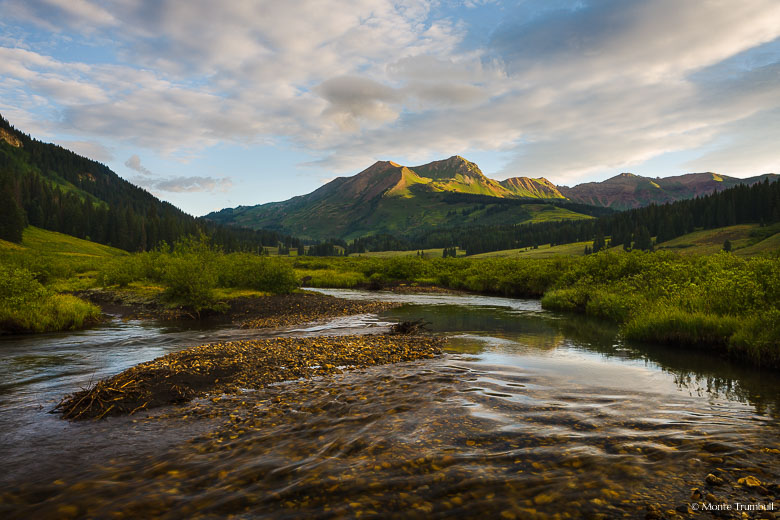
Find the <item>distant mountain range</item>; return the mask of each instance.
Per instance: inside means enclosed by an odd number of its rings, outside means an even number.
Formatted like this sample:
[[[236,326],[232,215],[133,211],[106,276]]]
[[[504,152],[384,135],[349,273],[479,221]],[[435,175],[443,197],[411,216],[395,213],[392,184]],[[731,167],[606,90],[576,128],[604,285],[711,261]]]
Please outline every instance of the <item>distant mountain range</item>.
[[[591,218],[604,213],[604,208],[621,210],[691,198],[725,189],[741,183],[751,184],[776,175],[768,174],[746,179],[738,179],[710,173],[697,173],[661,179],[653,179],[625,173],[602,182],[581,184],[574,187],[556,186],[544,178],[515,177],[500,181],[487,178],[476,164],[457,155],[447,159],[409,168],[390,161],[380,161],[352,177],[339,177],[310,193],[281,202],[224,209],[204,217],[221,223],[273,230],[301,237],[321,240],[331,238],[350,239],[373,234],[413,235],[442,226],[496,225],[558,220]]]
[[[766,174],[743,179],[731,177],[710,172],[704,173],[693,173],[662,178],[649,178],[627,173],[622,173],[605,181],[580,184],[572,188],[561,186],[557,187],[561,194],[570,200],[582,203],[622,210],[647,206],[653,203],[662,204],[709,194],[733,187],[740,184],[751,185],[766,179],[777,180],[778,174]]]
[[[412,235],[440,227],[516,223],[532,221],[592,218],[591,216],[552,202],[567,202],[557,188],[545,179],[515,178],[500,182],[487,178],[477,165],[458,156],[420,166],[408,167],[389,161],[379,161],[353,177],[338,177],[311,193],[280,202],[226,209],[209,214],[204,217],[222,223],[280,231],[295,230],[296,236],[319,240],[331,238],[350,239],[373,234]]]

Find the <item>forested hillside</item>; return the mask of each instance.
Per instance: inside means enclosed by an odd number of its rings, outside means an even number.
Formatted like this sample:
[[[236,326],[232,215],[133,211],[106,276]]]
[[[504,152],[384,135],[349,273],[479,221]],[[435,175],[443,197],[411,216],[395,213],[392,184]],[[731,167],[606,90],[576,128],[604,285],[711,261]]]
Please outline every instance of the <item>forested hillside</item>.
[[[425,238],[426,244],[415,247],[435,247],[444,238],[449,241],[449,245],[458,245],[471,254],[538,245],[544,243],[561,244],[592,240],[609,236],[611,246],[623,245],[625,249],[650,249],[652,245],[651,237],[655,237],[659,243],[699,229],[709,229],[746,223],[768,223],[780,222],[780,182],[766,180],[751,186],[741,185],[702,197],[660,205],[653,205],[604,216],[594,220],[541,223],[515,226],[501,226],[485,227],[461,232],[456,230],[444,231]]]
[[[145,190],[122,179],[105,165],[78,155],[59,146],[38,141],[14,129],[9,122],[0,116],[0,238],[16,242],[21,241],[22,231],[27,224],[131,251],[150,250],[162,241],[171,243],[182,236],[202,231],[211,236],[214,242],[227,250],[257,250],[258,246],[283,244],[287,247],[298,247],[298,240],[272,232],[223,226],[188,215],[171,204],[158,199]]]
[[[750,186],[743,185],[694,199],[618,212],[600,209],[601,213],[590,211],[597,219],[541,222],[516,225],[502,225],[459,227],[441,227],[430,232],[409,237],[399,237],[385,234],[358,239],[348,243],[337,241],[351,253],[390,250],[413,250],[457,246],[466,250],[468,255],[548,244],[556,245],[610,238],[609,244],[627,249],[651,249],[653,245],[652,237],[656,237],[656,242],[663,242],[698,229],[709,229],[746,223],[767,224],[780,222],[780,182],[766,180]],[[576,211],[584,212],[587,207],[568,202],[560,202]],[[522,201],[504,201],[508,204],[514,203],[522,205]]]

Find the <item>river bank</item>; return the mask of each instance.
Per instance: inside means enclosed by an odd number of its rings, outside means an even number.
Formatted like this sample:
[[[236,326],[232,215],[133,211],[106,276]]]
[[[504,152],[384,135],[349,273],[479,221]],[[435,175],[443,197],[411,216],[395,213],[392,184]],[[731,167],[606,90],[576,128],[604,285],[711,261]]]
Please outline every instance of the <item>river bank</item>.
[[[707,256],[686,257],[670,252],[628,252],[609,250],[579,258],[559,257],[544,259],[486,258],[426,259],[417,257],[296,259],[293,264],[299,277],[308,278],[310,286],[325,288],[390,287],[400,284],[438,287],[521,298],[540,298],[544,309],[582,314],[614,322],[621,327],[621,333],[628,339],[650,343],[662,343],[708,352],[755,366],[780,368],[780,257],[771,255],[744,259],[725,252]]]
[[[359,315],[296,328],[242,329],[229,324],[209,328],[204,322],[115,321],[83,332],[11,338],[0,351],[0,404],[0,459],[4,461],[0,513],[5,518],[170,518],[263,517],[505,518],[551,520],[562,518],[698,518],[691,505],[777,504],[780,384],[774,374],[714,361],[709,355],[660,346],[650,353],[627,342],[603,322],[542,310],[539,301],[473,295],[376,293],[363,291],[326,291],[342,299],[390,301],[405,304],[385,311],[379,316]],[[87,421],[68,421],[49,413],[63,395],[98,380],[106,380],[162,356],[211,343],[238,343],[237,356],[257,338],[281,345],[279,356],[294,356],[295,338],[310,338],[312,355],[328,350],[326,336],[386,332],[389,323],[423,318],[433,335],[448,339],[441,356],[339,371],[341,360],[315,360],[307,367],[333,365],[332,372],[251,388],[252,376],[239,393],[215,389],[186,403]],[[723,511],[721,518],[741,518],[741,512]],[[278,360],[277,367],[292,367],[296,361]],[[749,511],[749,518],[766,518],[763,511]]]

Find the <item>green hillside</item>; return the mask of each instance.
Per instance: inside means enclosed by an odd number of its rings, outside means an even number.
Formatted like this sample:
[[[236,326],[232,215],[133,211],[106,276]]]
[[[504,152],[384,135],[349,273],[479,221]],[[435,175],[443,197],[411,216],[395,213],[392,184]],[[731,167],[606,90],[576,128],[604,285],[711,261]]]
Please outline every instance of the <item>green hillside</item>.
[[[558,256],[584,256],[585,247],[593,244],[589,241],[587,242],[577,242],[566,244],[552,246],[548,244],[539,245],[537,248],[527,247],[518,249],[504,250],[478,254],[472,257],[477,258],[507,257],[522,258],[550,258]]]
[[[364,236],[387,234],[398,236],[418,235],[437,228],[482,225],[510,225],[529,222],[587,219],[592,217],[569,208],[552,205],[562,201],[564,196],[546,179],[515,178],[500,182],[486,178],[477,165],[457,155],[447,159],[419,166],[407,167],[388,161],[381,161],[352,177],[336,179],[311,193],[282,202],[221,210],[206,217],[218,222],[256,228],[265,228],[306,238],[322,240],[332,238],[348,240]]]
[[[743,224],[693,232],[656,245],[656,249],[677,251],[682,254],[713,254],[723,249],[724,243],[727,239],[731,244],[732,252],[740,256],[751,256],[780,249],[780,225],[762,227],[757,224]]]
[[[261,245],[275,246],[281,242],[297,247],[298,241],[272,232],[225,227],[189,215],[167,202],[162,201],[143,189],[121,178],[106,166],[56,145],[42,142],[17,130],[0,115],[0,238],[19,243],[26,224],[130,251],[150,250],[163,241],[172,243],[183,236],[205,232],[226,250],[255,250]]]
[[[17,252],[26,251],[41,254],[56,254],[70,256],[99,257],[113,257],[127,255],[129,254],[123,250],[81,239],[68,235],[31,226],[27,226],[24,231],[21,244],[17,244],[6,241],[0,240],[0,251],[7,252]]]

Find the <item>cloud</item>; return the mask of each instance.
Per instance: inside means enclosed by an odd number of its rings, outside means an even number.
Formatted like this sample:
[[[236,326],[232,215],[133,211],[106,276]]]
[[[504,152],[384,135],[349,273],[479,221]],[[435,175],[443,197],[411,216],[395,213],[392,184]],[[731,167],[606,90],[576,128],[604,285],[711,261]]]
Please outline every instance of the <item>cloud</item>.
[[[403,100],[401,94],[394,89],[369,79],[351,76],[343,76],[329,79],[318,86],[315,91],[330,103],[323,113],[328,117],[333,118],[343,129],[357,130],[359,126],[359,120],[381,122],[393,121],[399,112],[391,106]]]
[[[96,3],[85,0],[27,0],[23,1],[5,1],[2,5],[7,15],[34,23],[56,32],[60,31],[65,27],[82,31],[91,32],[97,28],[116,25],[117,21],[111,13]]]
[[[780,36],[780,4],[772,0],[748,0],[735,4],[714,0],[695,2],[679,2],[675,0],[591,0],[576,3],[569,7],[550,11],[531,21],[520,19],[506,23],[495,32],[492,39],[492,52],[505,63],[509,73],[546,84],[553,84],[562,81],[584,85],[595,85],[606,81],[630,79],[633,83],[666,81],[719,62],[743,51],[773,40]]]
[[[217,178],[208,176],[180,176],[159,178],[151,171],[142,165],[141,161],[138,155],[134,154],[125,161],[125,166],[141,174],[140,178],[139,176],[132,180],[138,185],[154,191],[173,192],[177,193],[190,192],[215,192],[213,191],[225,192],[229,191],[233,185],[232,179],[228,177]]]
[[[218,178],[207,176],[183,176],[169,177],[158,179],[142,176],[132,179],[132,182],[153,192],[193,193],[194,192],[227,192],[233,187],[233,182],[231,178],[227,177]]]
[[[780,3],[757,0],[742,3],[735,10],[720,2],[685,4],[660,0],[649,2],[595,0],[517,17],[497,29],[482,56],[482,67],[466,66],[467,60],[408,57],[393,63],[388,70],[408,80],[405,92],[410,93],[416,80],[433,94],[389,124],[352,137],[349,143],[336,142],[319,164],[337,168],[358,168],[364,157],[413,156],[431,159],[472,150],[502,150],[511,158],[497,177],[518,175],[545,176],[570,183],[601,170],[627,168],[672,151],[704,149],[713,143],[734,141],[744,131],[733,122],[771,112],[780,106],[780,54],[775,52],[780,34]],[[446,95],[436,93],[436,76],[448,79],[443,85],[462,89],[464,96],[445,106]],[[780,139],[780,131],[773,125],[763,125],[767,142]],[[728,58],[740,64],[704,75]],[[725,35],[713,43],[713,33]],[[733,157],[744,156],[734,146]]]
[[[209,192],[218,191],[225,192],[229,190],[233,184],[231,178],[219,178],[194,176],[188,177],[182,176],[180,177],[174,177],[155,182],[152,187],[160,191],[174,192]]]
[[[698,151],[704,162],[718,159],[739,169],[771,163],[769,143],[780,141],[780,128],[764,124],[765,139],[755,127],[779,109],[780,5],[776,0],[719,1],[631,0],[528,1],[500,6],[503,22],[480,41],[467,41],[469,21],[425,0],[352,0],[334,3],[317,0],[230,2],[220,6],[208,0],[137,0],[107,3],[57,0],[1,0],[4,16],[59,32],[76,31],[85,47],[109,44],[117,62],[66,60],[63,53],[0,46],[0,104],[51,132],[64,132],[86,142],[97,138],[168,155],[188,156],[220,143],[252,144],[284,139],[317,159],[312,163],[337,173],[358,171],[377,158],[435,159],[473,150],[500,151],[509,159],[499,176],[542,175],[568,183],[598,170],[629,167],[670,151]],[[158,180],[170,191],[227,189],[227,180],[205,176]],[[720,143],[732,152],[733,162],[711,148]],[[469,1],[468,13],[477,13],[484,1]],[[768,160],[750,163],[749,150]],[[767,148],[738,147],[766,141]]]
[[[140,173],[145,176],[153,176],[154,174],[149,170],[142,165],[140,159],[138,155],[134,154],[129,158],[124,163],[127,167]]]
[[[739,177],[751,176],[764,173],[780,173],[780,154],[778,154],[778,135],[780,135],[780,108],[769,112],[762,112],[750,117],[730,123],[724,137],[712,145],[709,150],[684,165],[690,171],[711,171]]]

